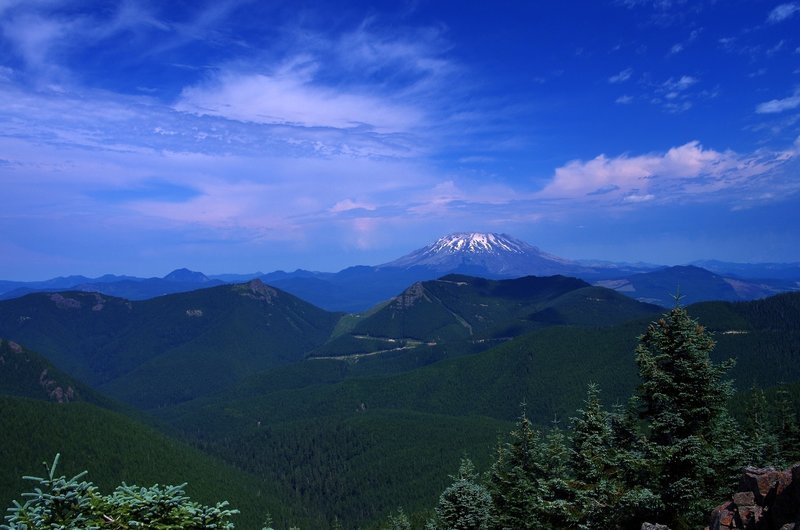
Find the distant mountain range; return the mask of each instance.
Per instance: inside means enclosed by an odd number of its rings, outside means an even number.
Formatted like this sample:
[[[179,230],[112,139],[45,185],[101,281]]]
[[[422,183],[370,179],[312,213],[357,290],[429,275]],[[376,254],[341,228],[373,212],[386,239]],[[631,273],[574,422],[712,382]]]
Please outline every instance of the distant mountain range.
[[[557,275],[576,277],[597,285],[609,287],[638,300],[668,306],[673,303],[673,295],[680,291],[687,303],[704,300],[751,300],[782,292],[800,289],[800,264],[741,264],[712,261],[697,262],[689,266],[668,267],[643,263],[621,263],[598,261],[573,261],[546,253],[534,246],[505,234],[485,233],[454,233],[441,238],[432,244],[393,261],[375,266],[354,266],[335,273],[298,270],[291,272],[277,271],[270,273],[206,275],[186,269],[178,269],[161,278],[142,278],[108,275],[93,279],[82,276],[61,277],[39,282],[0,281],[0,299],[12,299],[32,292],[70,290],[97,292],[130,300],[143,300],[160,296],[257,278],[326,310],[350,312],[363,311],[398,294],[414,283],[435,279],[447,274],[463,274],[491,279]]]
[[[129,276],[104,275],[98,278],[90,278],[83,276],[60,277],[49,280],[37,282],[24,282],[0,281],[0,299],[11,299],[35,292],[55,292],[65,290],[75,290],[89,292],[97,292],[112,296],[116,296],[132,300],[142,300],[179,292],[183,292],[230,283],[219,279],[212,279],[201,273],[182,268],[173,271],[162,278],[140,278]]]

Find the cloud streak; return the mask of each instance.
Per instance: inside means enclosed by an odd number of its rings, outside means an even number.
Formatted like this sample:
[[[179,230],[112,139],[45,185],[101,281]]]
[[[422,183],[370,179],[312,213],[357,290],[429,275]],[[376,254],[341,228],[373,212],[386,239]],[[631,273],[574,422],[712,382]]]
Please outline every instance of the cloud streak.
[[[767,18],[767,22],[772,23],[778,23],[791,18],[800,11],[800,5],[796,2],[792,2],[790,3],[780,4],[771,10]]]
[[[556,169],[553,179],[537,195],[541,198],[583,202],[626,203],[639,203],[657,200],[663,202],[686,200],[716,200],[720,192],[741,192],[771,179],[780,179],[779,171],[786,162],[796,157],[797,153],[792,149],[780,152],[759,152],[748,155],[741,155],[731,151],[722,152],[705,148],[696,140],[663,152],[633,156],[623,155],[611,158],[601,154],[589,161],[575,160]]]
[[[380,133],[410,132],[423,123],[424,113],[418,108],[395,103],[386,98],[360,93],[351,93],[315,85],[313,75],[315,64],[307,64],[271,75],[225,73],[210,83],[184,89],[179,100],[175,106],[176,110],[202,115],[222,116],[229,119],[267,124],[275,124],[305,127],[328,127],[338,129],[365,127]]]
[[[800,107],[800,88],[796,88],[793,95],[784,98],[771,100],[758,104],[755,111],[760,114],[773,114],[780,113]]]

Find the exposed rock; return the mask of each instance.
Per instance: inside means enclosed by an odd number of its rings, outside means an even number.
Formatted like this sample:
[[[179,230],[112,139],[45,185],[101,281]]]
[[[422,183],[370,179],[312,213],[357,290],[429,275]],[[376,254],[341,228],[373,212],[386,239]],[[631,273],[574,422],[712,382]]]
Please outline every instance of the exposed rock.
[[[745,468],[738,490],[729,501],[722,504],[712,512],[710,530],[746,529],[751,530],[789,530],[800,529],[800,463],[787,470],[777,470],[773,468]]]
[[[413,306],[417,300],[423,299],[427,299],[424,287],[420,281],[407,288],[400,296],[395,297],[395,305],[399,310]]]
[[[104,309],[106,300],[101,296],[97,293],[94,293],[95,299],[95,303],[92,308],[92,311],[101,311]]]
[[[8,341],[8,345],[12,352],[17,353],[22,353],[22,347],[17,343],[13,341]]]
[[[258,279],[255,279],[245,284],[246,289],[241,295],[271,303],[273,298],[277,296],[278,292],[272,287],[268,286]]]
[[[50,300],[54,302],[59,309],[79,309],[82,305],[80,301],[72,298],[68,298],[58,293],[50,295]]]
[[[665,525],[649,523],[645,522],[646,523],[643,523],[640,530],[670,530],[668,526]]]
[[[202,317],[204,312],[200,309],[187,309],[185,312],[187,316],[192,317]]]

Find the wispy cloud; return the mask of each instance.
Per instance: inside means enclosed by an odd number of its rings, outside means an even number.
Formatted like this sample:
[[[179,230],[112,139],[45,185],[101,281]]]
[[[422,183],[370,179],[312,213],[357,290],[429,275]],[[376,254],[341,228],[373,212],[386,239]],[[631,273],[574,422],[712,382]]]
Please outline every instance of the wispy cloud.
[[[184,89],[179,100],[174,107],[178,110],[203,115],[221,116],[229,119],[268,124],[277,124],[307,127],[328,127],[340,129],[364,127],[383,133],[407,132],[421,125],[424,117],[423,111],[413,106],[395,102],[388,98],[365,93],[351,92],[319,85],[315,81],[316,63],[301,59],[277,72],[266,75],[249,73],[224,73],[211,82]]]
[[[698,83],[698,79],[688,75],[684,75],[678,78],[670,78],[655,87],[655,93],[651,99],[652,103],[659,105],[665,110],[672,113],[677,113],[684,112],[690,109],[693,104],[692,100],[697,94],[690,93],[689,89]]]
[[[760,103],[756,108],[756,112],[760,114],[773,114],[795,109],[800,107],[800,88],[796,88],[793,95],[779,99],[775,99]]]
[[[773,9],[770,12],[767,18],[767,22],[772,23],[776,23],[781,22],[790,18],[800,11],[800,5],[796,2],[791,2],[778,5]]]
[[[623,155],[611,158],[601,154],[589,161],[575,160],[557,169],[551,182],[538,193],[541,198],[569,200],[581,202],[630,203],[683,200],[689,198],[700,200],[704,197],[709,198],[722,191],[740,191],[767,175],[775,176],[773,172],[789,160],[796,157],[797,153],[792,150],[781,152],[759,152],[748,155],[741,155],[731,151],[722,152],[705,148],[696,140],[663,152],[632,156]]]
[[[691,31],[688,37],[684,41],[676,43],[670,48],[669,55],[674,55],[684,51],[686,47],[690,45],[696,40],[700,33],[700,29],[696,29]]]
[[[614,75],[608,78],[608,82],[614,84],[618,83],[622,83],[630,79],[633,73],[633,68],[627,68]]]

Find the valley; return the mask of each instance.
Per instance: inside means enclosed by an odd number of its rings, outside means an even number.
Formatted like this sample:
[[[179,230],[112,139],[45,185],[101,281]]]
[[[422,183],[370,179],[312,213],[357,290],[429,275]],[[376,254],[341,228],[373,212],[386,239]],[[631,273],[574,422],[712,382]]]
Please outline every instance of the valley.
[[[21,486],[19,475],[36,473],[38,462],[60,451],[69,470],[87,468],[101,486],[121,482],[190,482],[190,492],[206,502],[223,496],[242,511],[236,528],[258,528],[269,513],[276,528],[333,528],[337,520],[355,528],[376,528],[400,505],[418,522],[423,522],[464,454],[482,471],[488,470],[500,435],[511,430],[524,402],[529,421],[543,429],[570,429],[571,419],[584,404],[588,384],[597,384],[605,407],[623,406],[639,384],[634,356],[638,337],[665,312],[664,306],[639,301],[619,291],[562,274],[506,278],[470,276],[453,270],[433,279],[411,281],[391,297],[362,312],[349,313],[324,310],[258,278],[136,301],[82,290],[31,293],[0,302],[0,391],[4,457],[2,501],[7,506]],[[755,388],[789,393],[800,411],[800,293],[788,292],[753,301],[732,301],[715,274],[691,269],[677,280],[637,272],[629,282],[641,293],[689,293],[696,284],[720,299],[687,304],[688,313],[703,324],[716,342],[712,360],[736,359],[731,375],[740,399]]]

